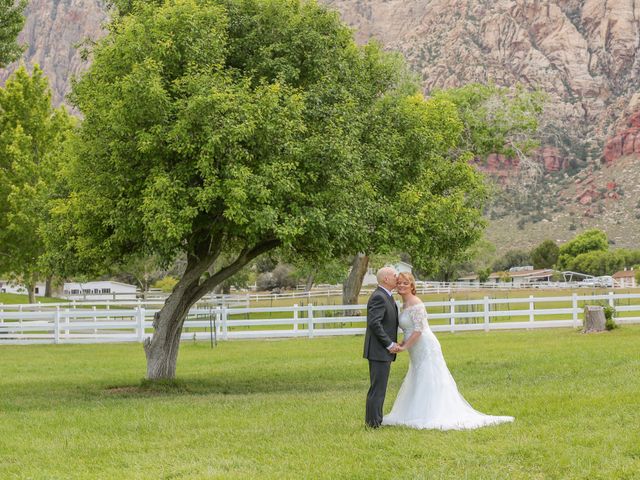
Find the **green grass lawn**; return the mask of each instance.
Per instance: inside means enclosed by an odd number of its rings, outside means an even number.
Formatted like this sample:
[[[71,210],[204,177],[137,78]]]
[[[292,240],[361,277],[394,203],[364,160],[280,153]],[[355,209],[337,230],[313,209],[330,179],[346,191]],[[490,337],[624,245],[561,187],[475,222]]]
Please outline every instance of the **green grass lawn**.
[[[0,293],[0,304],[28,304],[28,296],[20,294]],[[65,302],[66,300],[61,299],[57,298],[43,297],[36,297],[36,302],[45,303],[54,303]]]
[[[469,431],[422,431],[389,427],[370,432],[363,427],[364,399],[368,385],[367,363],[361,357],[362,337],[226,342],[212,350],[207,343],[184,343],[181,347],[178,372],[179,381],[174,387],[141,385],[146,362],[140,344],[118,345],[0,346],[0,479],[102,479],[317,478],[372,479],[386,478],[481,479],[634,479],[640,478],[640,327],[627,326],[606,334],[584,335],[572,330],[439,334],[447,362],[464,396],[476,408],[487,413],[516,416],[516,423]],[[385,411],[389,410],[407,368],[407,356],[402,354],[393,366]]]

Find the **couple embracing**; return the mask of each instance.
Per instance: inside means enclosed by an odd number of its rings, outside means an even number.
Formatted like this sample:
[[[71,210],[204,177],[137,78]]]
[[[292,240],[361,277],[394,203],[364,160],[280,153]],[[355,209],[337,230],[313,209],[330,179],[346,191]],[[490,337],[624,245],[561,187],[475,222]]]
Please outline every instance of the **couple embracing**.
[[[366,401],[366,425],[375,429],[382,425],[401,425],[419,429],[471,429],[489,425],[513,421],[514,417],[485,415],[473,409],[459,393],[456,384],[447,367],[438,340],[428,326],[426,310],[421,300],[416,296],[415,279],[410,273],[397,273],[393,267],[384,267],[377,272],[378,287],[371,296],[367,305],[367,324],[363,356],[369,360],[370,386]],[[390,413],[383,417],[383,407],[391,364],[397,354],[406,351],[410,354],[409,368]],[[402,298],[403,304],[400,315],[392,294],[394,288]],[[404,336],[400,344],[397,340],[398,326],[402,329]]]

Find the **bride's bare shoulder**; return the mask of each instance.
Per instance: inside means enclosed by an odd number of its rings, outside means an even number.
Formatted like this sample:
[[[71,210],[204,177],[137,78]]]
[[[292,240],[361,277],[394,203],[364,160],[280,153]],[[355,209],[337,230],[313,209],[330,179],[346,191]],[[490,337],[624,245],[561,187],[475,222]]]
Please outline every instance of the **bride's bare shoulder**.
[[[410,299],[406,302],[404,307],[405,309],[408,308],[414,307],[418,305],[422,305],[423,303],[421,299],[419,297],[415,296],[414,297]]]

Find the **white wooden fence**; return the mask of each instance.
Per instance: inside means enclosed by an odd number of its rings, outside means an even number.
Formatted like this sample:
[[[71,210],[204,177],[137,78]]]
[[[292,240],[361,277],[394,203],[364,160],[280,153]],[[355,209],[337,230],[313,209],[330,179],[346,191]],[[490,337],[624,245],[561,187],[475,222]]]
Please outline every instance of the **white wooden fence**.
[[[478,290],[505,291],[528,289],[556,290],[581,288],[593,290],[599,288],[576,282],[524,282],[520,283],[500,282],[496,283],[492,282],[483,283],[475,282],[450,282],[418,281],[416,285],[418,294],[441,293],[453,294],[458,292]],[[202,298],[199,304],[234,306],[248,306],[253,302],[271,302],[283,299],[296,299],[309,301],[325,298],[330,299],[342,296],[342,287],[338,285],[321,287],[307,291],[288,291],[280,293],[271,292],[222,294],[209,294]],[[99,305],[136,306],[141,302],[148,305],[162,305],[169,294],[155,291],[153,292],[137,293],[138,298],[133,298],[131,293],[121,294],[117,293],[84,295],[84,299],[76,298],[69,298],[69,302],[74,302],[78,304]],[[366,286],[361,289],[361,295],[366,296],[374,290],[376,286]],[[100,296],[101,300],[95,301],[96,297]]]
[[[425,302],[432,330],[453,332],[479,330],[524,329],[570,327],[576,328],[582,325],[583,308],[585,304],[609,304],[616,309],[615,321],[620,324],[640,323],[640,294],[616,294],[612,292],[602,295],[577,295],[558,297],[485,298],[474,300],[450,300],[442,302]],[[191,310],[185,323],[182,335],[183,340],[206,340],[211,341],[236,339],[309,337],[363,334],[366,324],[366,305],[332,306],[317,306],[310,304],[304,306],[251,308],[199,307]],[[28,309],[21,305],[4,305],[0,307],[0,344],[140,342],[153,334],[152,319],[157,310],[143,307],[112,309],[92,307],[88,308],[43,304],[38,306],[40,311]]]

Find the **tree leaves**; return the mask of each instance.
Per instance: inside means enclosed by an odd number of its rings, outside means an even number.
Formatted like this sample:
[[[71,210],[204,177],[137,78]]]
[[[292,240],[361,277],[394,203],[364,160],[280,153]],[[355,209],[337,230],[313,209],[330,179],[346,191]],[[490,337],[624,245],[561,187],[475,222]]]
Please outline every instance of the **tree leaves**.
[[[23,12],[27,2],[26,0],[20,0],[17,2],[14,0],[0,0],[0,68],[2,68],[11,62],[18,59],[24,48],[16,43],[16,38],[22,29],[24,22]]]

